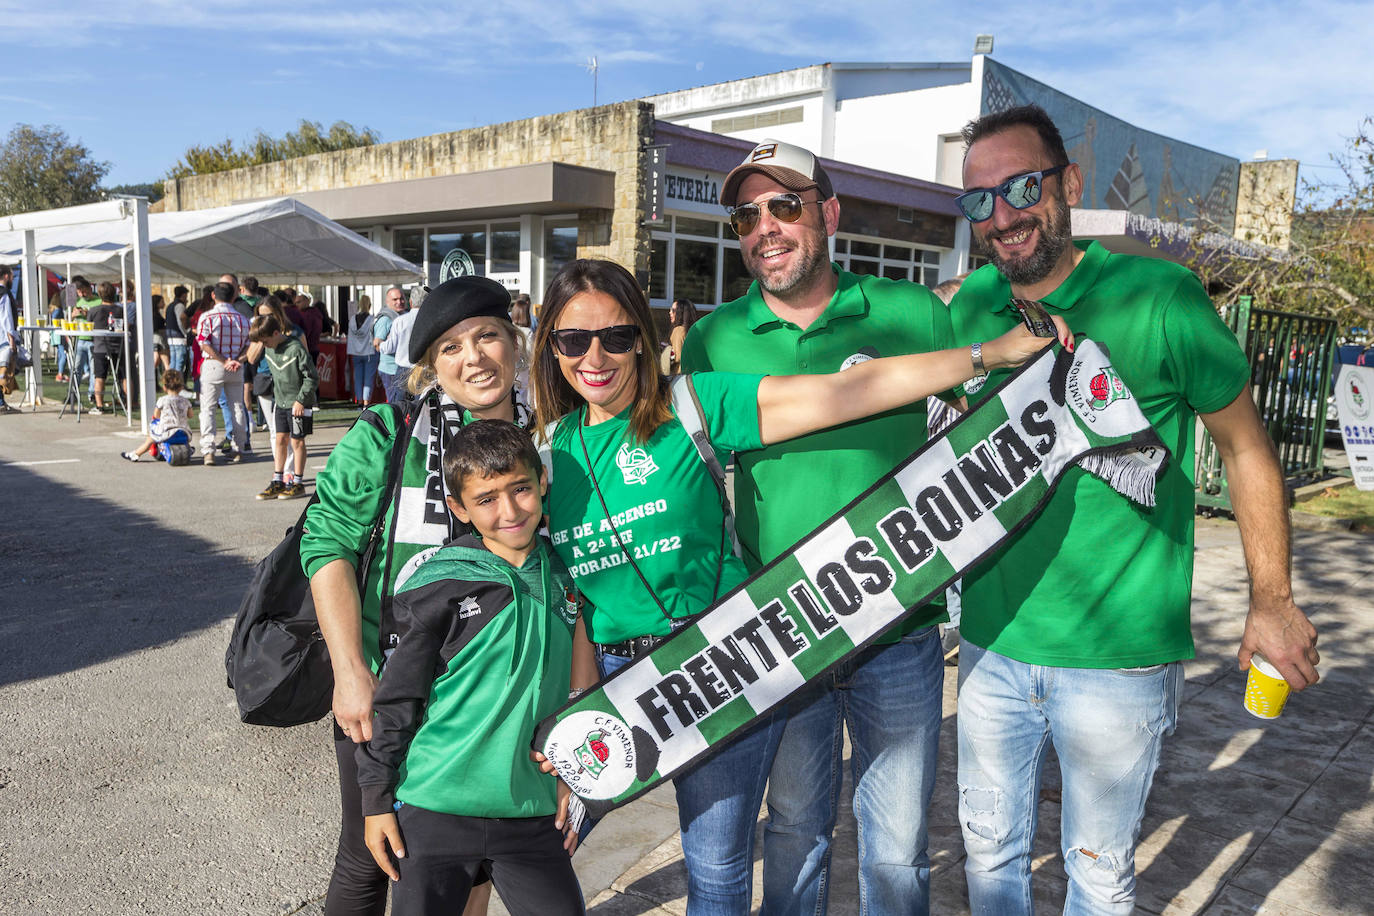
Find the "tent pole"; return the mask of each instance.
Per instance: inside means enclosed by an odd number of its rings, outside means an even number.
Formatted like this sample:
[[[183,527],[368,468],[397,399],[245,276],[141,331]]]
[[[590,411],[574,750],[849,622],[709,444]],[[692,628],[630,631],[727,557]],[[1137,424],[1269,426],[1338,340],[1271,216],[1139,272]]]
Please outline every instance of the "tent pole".
[[[132,200],[132,247],[134,255],[137,319],[137,345],[139,369],[139,384],[141,419],[140,423],[141,431],[147,436],[150,431],[150,421],[155,402],[156,389],[154,380],[155,362],[151,294],[148,210],[147,199],[137,198]]]
[[[36,258],[35,229],[25,229],[23,237],[22,260],[21,266],[23,309],[27,324],[36,324],[39,307],[39,291],[37,287],[39,281]],[[26,392],[21,404],[31,406],[37,406],[43,404],[41,384],[42,377],[38,336],[33,336],[33,365],[25,371]]]

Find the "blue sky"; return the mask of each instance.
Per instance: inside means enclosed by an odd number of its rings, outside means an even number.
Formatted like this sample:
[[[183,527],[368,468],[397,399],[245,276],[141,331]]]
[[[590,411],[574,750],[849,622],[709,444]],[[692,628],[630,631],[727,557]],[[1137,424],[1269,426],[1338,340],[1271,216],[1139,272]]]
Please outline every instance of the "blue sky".
[[[969,59],[975,33],[996,35],[994,59],[1145,128],[1246,160],[1264,149],[1271,158],[1299,158],[1307,179],[1335,179],[1328,158],[1374,109],[1366,49],[1374,45],[1374,22],[1367,3],[1314,0],[1304,2],[1148,3],[1085,2],[1050,6],[1010,2],[956,3],[703,0],[689,5],[612,0],[438,5],[398,1],[380,8],[345,0],[270,4],[212,0],[94,3],[87,0],[0,0],[0,14],[7,25],[5,69],[0,81],[6,131],[17,122],[58,125],[112,165],[107,184],[131,183],[161,178],[190,144],[248,140],[258,129],[280,136],[304,117],[328,124],[341,118],[395,140],[589,106],[593,100],[587,57],[599,58],[598,99],[602,103],[829,61],[948,61]]]

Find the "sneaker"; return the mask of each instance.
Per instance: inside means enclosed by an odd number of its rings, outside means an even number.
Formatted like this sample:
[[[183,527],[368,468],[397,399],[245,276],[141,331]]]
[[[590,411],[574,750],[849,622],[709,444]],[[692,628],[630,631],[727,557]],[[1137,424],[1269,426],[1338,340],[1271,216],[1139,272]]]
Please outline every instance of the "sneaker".
[[[140,457],[128,451],[124,451],[120,453],[120,457],[131,462],[138,462]]]
[[[251,455],[253,454],[253,450],[251,441],[246,441],[242,450],[245,454]]]
[[[205,466],[213,466],[216,464],[215,457],[213,452],[206,452],[203,457],[203,462]]]
[[[228,461],[229,464],[239,464],[243,462],[244,456],[241,451],[234,451]]]
[[[286,489],[286,485],[282,481],[272,480],[264,490],[257,494],[256,499],[261,500],[276,499]]]
[[[0,415],[17,414],[21,413],[21,411],[6,403],[0,402]]]
[[[105,412],[99,405],[91,405],[86,412],[90,415],[99,416]]]
[[[301,497],[305,495],[305,486],[297,481],[288,485],[284,485],[282,491],[277,495],[276,499],[292,499]]]
[[[233,450],[233,445],[230,437],[226,436],[224,440],[220,442],[218,447],[221,452],[228,453]]]

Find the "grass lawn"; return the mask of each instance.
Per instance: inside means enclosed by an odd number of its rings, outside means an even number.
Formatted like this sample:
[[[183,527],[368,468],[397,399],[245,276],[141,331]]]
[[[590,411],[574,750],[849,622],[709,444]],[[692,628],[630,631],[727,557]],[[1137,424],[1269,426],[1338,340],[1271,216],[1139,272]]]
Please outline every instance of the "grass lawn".
[[[1353,530],[1374,532],[1374,491],[1361,491],[1350,485],[1339,488],[1329,488],[1321,494],[1296,505],[1295,510],[1317,515],[1349,519],[1353,522]]]

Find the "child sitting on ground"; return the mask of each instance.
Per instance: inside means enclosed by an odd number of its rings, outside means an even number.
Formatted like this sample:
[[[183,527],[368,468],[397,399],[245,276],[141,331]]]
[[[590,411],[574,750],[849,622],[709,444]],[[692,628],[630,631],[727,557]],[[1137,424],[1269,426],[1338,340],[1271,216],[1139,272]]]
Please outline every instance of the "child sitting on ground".
[[[277,318],[270,314],[255,317],[250,326],[249,341],[262,343],[273,381],[274,439],[273,445],[274,473],[270,484],[256,496],[257,500],[298,498],[305,494],[303,482],[306,453],[304,438],[313,431],[312,409],[315,405],[318,385],[318,371],[304,345],[297,339],[286,335]],[[288,435],[293,453],[293,474],[284,473],[288,447]]]
[[[449,509],[475,531],[450,541],[419,566],[395,597],[394,614],[404,632],[385,666],[373,704],[372,738],[356,751],[367,844],[378,864],[394,880],[393,916],[461,913],[475,879],[486,872],[512,915],[583,914],[585,905],[570,859],[577,833],[566,813],[569,790],[528,758],[535,725],[565,703],[571,688],[590,687],[596,680],[592,648],[578,614],[580,602],[567,570],[538,531],[543,515],[544,472],[528,434],[505,421],[481,420],[459,429],[445,455],[443,473]]]
[[[184,376],[179,370],[169,369],[162,372],[162,381],[165,392],[158,400],[151,420],[149,437],[133,452],[121,452],[121,458],[136,462],[140,457],[156,448],[159,444],[167,441],[179,432],[183,432],[189,442],[189,418],[190,402],[184,395]]]

